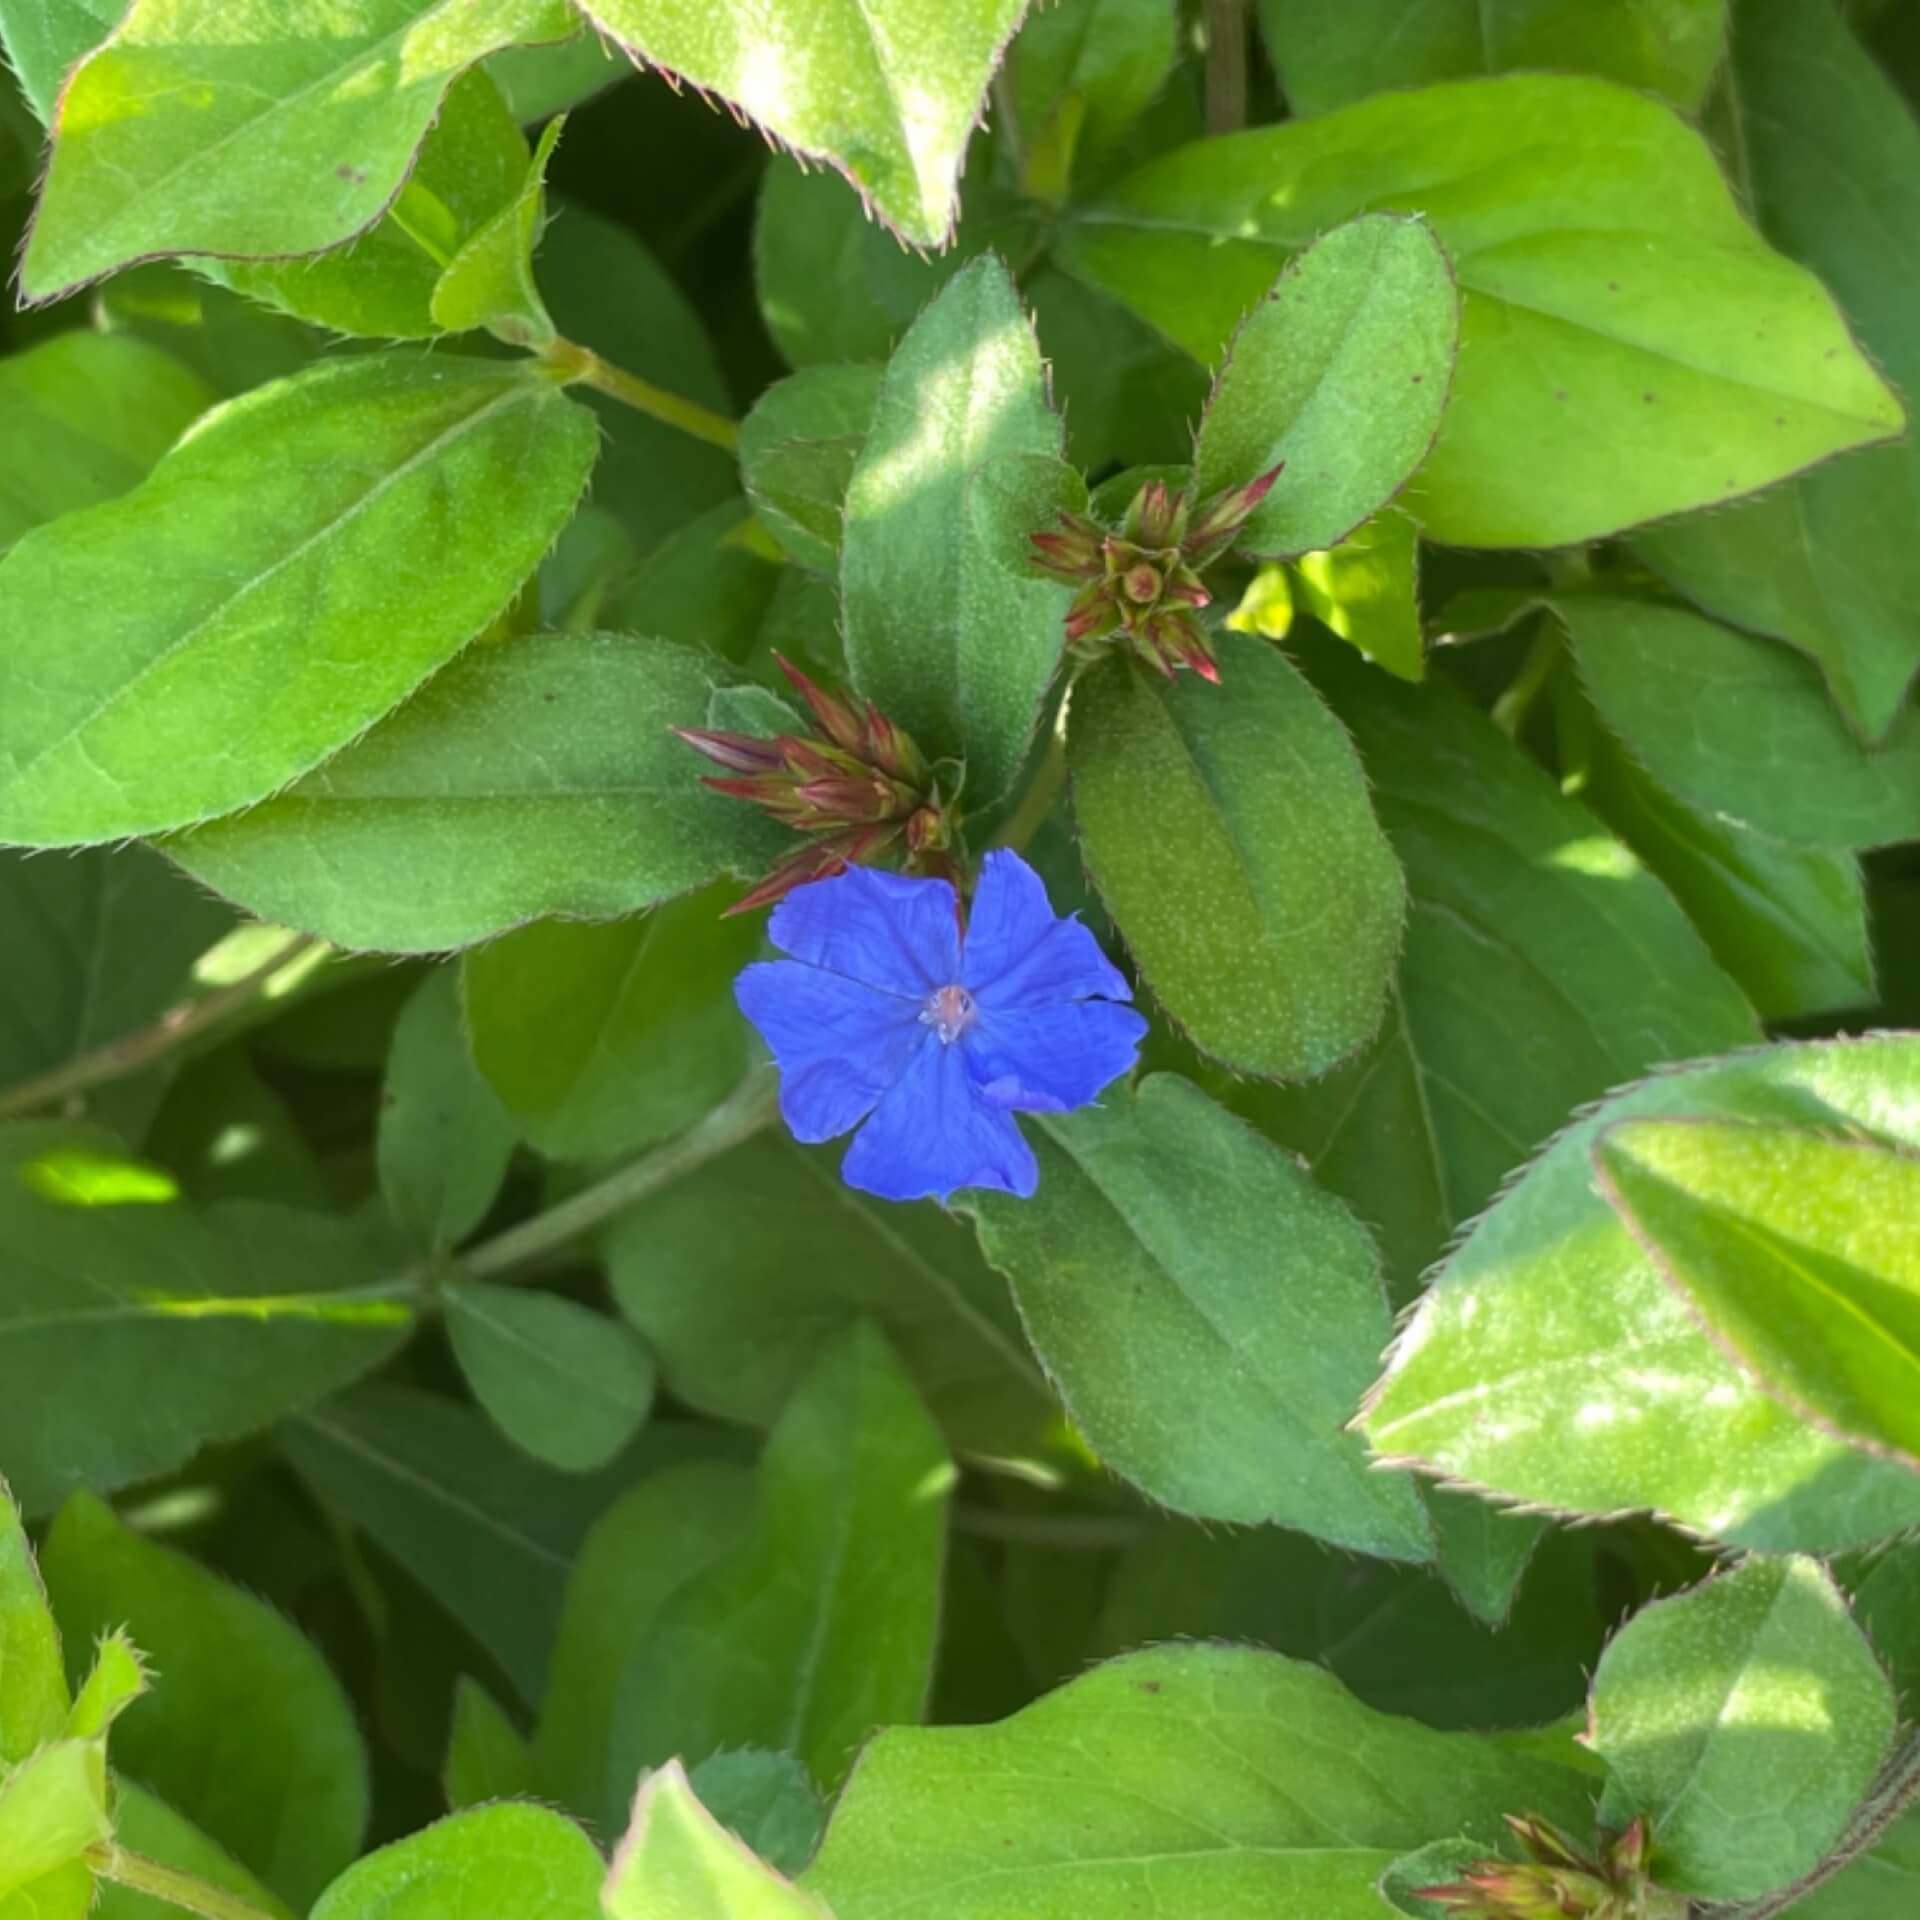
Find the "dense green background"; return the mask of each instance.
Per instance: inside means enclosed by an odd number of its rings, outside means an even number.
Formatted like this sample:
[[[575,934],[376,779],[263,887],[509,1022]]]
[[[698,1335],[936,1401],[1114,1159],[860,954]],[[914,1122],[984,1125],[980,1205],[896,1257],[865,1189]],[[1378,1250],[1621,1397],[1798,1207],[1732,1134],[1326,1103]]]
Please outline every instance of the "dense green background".
[[[1521,1853],[1503,1815],[1551,1821],[1583,1855],[1643,1816],[1663,1913],[1911,1920],[1920,1890],[1920,1076],[1920,998],[1920,6],[1897,0],[503,0],[0,0],[0,221],[20,263],[0,362],[0,1477],[0,1920],[496,1920],[1066,1920],[1099,1911],[1339,1920],[1445,1911],[1417,1890]],[[881,708],[923,746],[972,856],[1017,843],[1125,968],[1152,1023],[1140,1073],[1089,1110],[1028,1119],[1040,1191],[889,1206],[779,1127],[767,1064],[730,991],[765,922],[722,912],[796,841],[708,788],[672,728],[798,729],[776,653]],[[1112,527],[1149,479],[1208,496],[1281,474],[1205,583],[1218,685],[1062,639],[1074,588],[1034,566],[1028,537],[1083,512]]]

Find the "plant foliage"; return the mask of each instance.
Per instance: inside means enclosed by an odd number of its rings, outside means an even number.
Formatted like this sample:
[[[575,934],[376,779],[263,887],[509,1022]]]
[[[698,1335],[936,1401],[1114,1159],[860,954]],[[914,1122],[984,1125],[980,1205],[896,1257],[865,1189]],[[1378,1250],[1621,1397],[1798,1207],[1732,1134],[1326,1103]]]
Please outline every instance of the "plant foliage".
[[[1911,1920],[1920,1910],[1920,266],[1920,8],[1891,0],[0,0],[0,220],[17,264],[0,344],[0,1920],[1075,1920],[1108,1912],[1236,1920]]]

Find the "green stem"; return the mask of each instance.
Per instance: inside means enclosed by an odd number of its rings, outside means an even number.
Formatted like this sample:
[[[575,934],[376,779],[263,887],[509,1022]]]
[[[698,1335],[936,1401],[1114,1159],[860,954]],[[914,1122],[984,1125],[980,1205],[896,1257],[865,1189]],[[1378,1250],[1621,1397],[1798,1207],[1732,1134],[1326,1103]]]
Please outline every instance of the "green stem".
[[[87,1863],[99,1877],[209,1920],[274,1920],[270,1914],[250,1902],[198,1878],[129,1851],[109,1842],[88,1850]]]
[[[613,1173],[604,1180],[552,1208],[480,1244],[453,1263],[458,1273],[475,1278],[495,1277],[536,1260],[555,1249],[568,1244],[767,1127],[778,1114],[775,1086],[762,1074],[753,1073],[722,1104],[683,1135]]]
[[[1248,106],[1247,31],[1245,0],[1205,0],[1204,16],[1206,35],[1205,78],[1205,117],[1208,134],[1217,135],[1239,131],[1246,123]]]
[[[265,962],[238,981],[168,1011],[153,1023],[82,1055],[56,1069],[0,1093],[0,1122],[17,1118],[131,1074],[178,1049],[257,997],[286,967],[323,943],[303,934],[283,945]]]
[[[1023,176],[1025,169],[1025,146],[1007,64],[1004,59],[991,80],[990,92],[1003,147],[1016,175]]]
[[[540,359],[563,384],[582,383],[683,432],[730,452],[738,446],[737,424],[721,414],[657,386],[606,361],[590,349],[559,338],[545,347]]]
[[[1518,738],[1535,701],[1550,679],[1559,660],[1562,644],[1559,628],[1551,617],[1543,618],[1541,626],[1518,672],[1493,705],[1490,718],[1509,737]]]
[[[993,845],[1022,850],[1051,812],[1064,786],[1066,772],[1064,731],[1057,726],[1050,738],[1042,759],[1015,810],[995,837]]]
[[[1133,1546],[1144,1536],[1144,1522],[1132,1516],[1073,1513],[1055,1515],[1013,1511],[956,1503],[950,1511],[954,1529],[960,1533],[1004,1543],[1041,1546],[1070,1551],[1102,1551]]]

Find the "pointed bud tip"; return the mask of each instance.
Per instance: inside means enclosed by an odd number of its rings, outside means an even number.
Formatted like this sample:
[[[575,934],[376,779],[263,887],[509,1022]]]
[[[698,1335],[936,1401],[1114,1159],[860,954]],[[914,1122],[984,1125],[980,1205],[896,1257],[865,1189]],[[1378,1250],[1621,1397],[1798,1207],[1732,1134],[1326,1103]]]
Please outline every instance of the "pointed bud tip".
[[[1258,506],[1268,495],[1284,468],[1286,462],[1280,461],[1245,487],[1242,497],[1248,510]]]

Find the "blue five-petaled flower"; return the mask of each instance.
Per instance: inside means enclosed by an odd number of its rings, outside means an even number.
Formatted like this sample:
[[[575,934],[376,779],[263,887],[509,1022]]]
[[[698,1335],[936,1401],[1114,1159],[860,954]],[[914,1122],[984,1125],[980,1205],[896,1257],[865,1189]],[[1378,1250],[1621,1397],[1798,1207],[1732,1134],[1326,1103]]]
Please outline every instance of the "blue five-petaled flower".
[[[1128,1005],[1129,987],[1083,924],[1054,914],[1039,876],[1017,854],[1002,850],[986,856],[963,938],[951,885],[857,867],[792,891],[771,915],[770,939],[792,959],[748,966],[735,983],[738,1002],[770,1047],[781,1071],[781,1111],[797,1139],[818,1143],[860,1126],[841,1169],[848,1184],[888,1199],[946,1198],[956,1189],[980,1186],[1029,1197],[1037,1184],[1037,1163],[1012,1114],[1081,1108],[1134,1065],[1147,1022]]]

